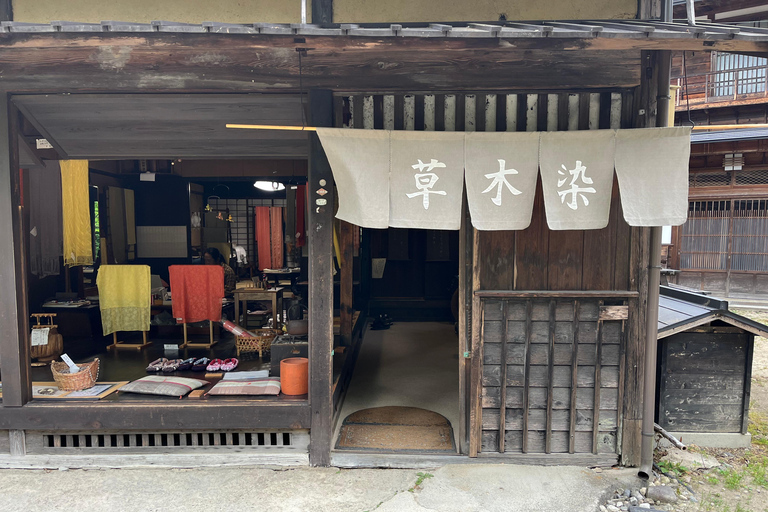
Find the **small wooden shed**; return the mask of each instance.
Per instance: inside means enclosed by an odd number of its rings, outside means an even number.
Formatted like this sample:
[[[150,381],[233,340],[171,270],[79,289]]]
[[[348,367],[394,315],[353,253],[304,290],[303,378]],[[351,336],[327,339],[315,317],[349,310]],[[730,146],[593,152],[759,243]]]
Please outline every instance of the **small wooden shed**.
[[[657,423],[687,443],[713,447],[736,447],[749,446],[751,439],[747,429],[749,408],[751,374],[755,336],[768,336],[768,327],[730,311],[727,301],[662,285],[659,305],[656,419]]]

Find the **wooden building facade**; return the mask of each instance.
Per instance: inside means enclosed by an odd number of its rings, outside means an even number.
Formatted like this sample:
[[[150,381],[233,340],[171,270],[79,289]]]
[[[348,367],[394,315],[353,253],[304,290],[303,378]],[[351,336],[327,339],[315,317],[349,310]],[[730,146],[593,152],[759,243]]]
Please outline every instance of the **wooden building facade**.
[[[744,128],[724,132],[698,133],[692,137],[689,185],[689,220],[683,226],[672,228],[666,266],[680,271],[672,279],[674,283],[696,290],[701,290],[732,298],[764,298],[768,292],[768,278],[764,275],[768,264],[768,249],[764,242],[768,228],[768,130]],[[761,124],[768,122],[768,59],[757,54],[743,55],[726,52],[677,52],[672,59],[672,80],[676,108],[675,123],[681,125],[692,123],[696,125]]]
[[[651,22],[622,24],[615,22],[362,27],[210,24],[206,25],[3,25],[0,43],[3,100],[0,104],[0,205],[0,237],[11,242],[0,246],[0,287],[6,291],[0,304],[0,366],[3,388],[0,429],[9,431],[11,453],[24,454],[24,438],[65,432],[78,438],[100,432],[128,435],[188,435],[214,430],[223,434],[253,429],[278,432],[309,432],[308,461],[316,466],[330,464],[334,417],[333,346],[333,187],[333,175],[316,135],[308,137],[308,189],[328,191],[323,203],[312,204],[309,217],[310,389],[306,400],[275,402],[202,401],[193,403],[52,404],[32,400],[25,251],[28,229],[24,224],[22,181],[18,172],[19,136],[25,121],[35,125],[17,95],[46,96],[62,105],[84,93],[91,95],[93,108],[82,115],[117,133],[131,111],[111,117],[99,114],[144,94],[191,95],[218,93],[229,98],[225,110],[235,111],[243,95],[293,94],[305,104],[307,125],[364,128],[443,130],[530,131],[649,127],[662,123],[656,116],[666,52],[675,48],[767,52],[768,36],[720,26],[700,29]],[[531,227],[518,232],[479,232],[465,220],[459,238],[461,424],[459,453],[473,457],[505,457],[519,462],[638,465],[640,461],[646,327],[651,239],[648,228],[630,228],[623,219],[616,185],[608,228],[591,231],[549,231],[539,185]],[[196,159],[193,143],[180,158]],[[185,127],[168,127],[167,137]],[[353,105],[346,120],[343,105]]]

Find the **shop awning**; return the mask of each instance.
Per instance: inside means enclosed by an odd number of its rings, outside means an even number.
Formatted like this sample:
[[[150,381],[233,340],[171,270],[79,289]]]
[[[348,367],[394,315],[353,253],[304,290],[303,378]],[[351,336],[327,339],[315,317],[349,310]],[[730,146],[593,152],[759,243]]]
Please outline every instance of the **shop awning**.
[[[510,132],[427,132],[318,128],[317,132],[330,162],[339,193],[338,218],[359,226],[382,229],[390,227],[456,230],[460,227],[463,190],[465,183],[472,225],[479,230],[521,230],[530,224],[537,177],[541,179],[548,225],[553,230],[603,229],[608,223],[614,171],[618,180],[625,221],[632,226],[680,225],[686,221],[688,206],[688,167],[690,152],[690,127],[665,128],[520,133]]]

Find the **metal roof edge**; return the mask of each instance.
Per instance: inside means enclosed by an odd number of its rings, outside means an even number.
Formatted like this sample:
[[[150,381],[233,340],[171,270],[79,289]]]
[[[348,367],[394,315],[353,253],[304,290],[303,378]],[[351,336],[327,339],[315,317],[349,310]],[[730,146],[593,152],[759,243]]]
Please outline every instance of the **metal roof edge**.
[[[660,288],[660,294],[667,297],[674,298],[713,309],[719,311],[728,311],[729,306],[728,301],[714,297],[709,296],[670,286],[661,285]]]

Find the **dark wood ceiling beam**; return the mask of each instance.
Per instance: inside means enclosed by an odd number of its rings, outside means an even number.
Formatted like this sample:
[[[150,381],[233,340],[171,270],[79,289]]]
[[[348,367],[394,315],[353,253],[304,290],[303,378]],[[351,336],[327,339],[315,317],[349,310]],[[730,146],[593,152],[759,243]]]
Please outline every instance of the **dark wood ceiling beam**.
[[[511,91],[633,87],[640,82],[639,49],[660,49],[713,50],[768,53],[768,43],[728,39],[707,41],[685,37],[673,39],[650,38],[632,39],[598,37],[586,39],[550,38],[511,39],[483,38],[400,38],[257,35],[222,36],[214,34],[111,34],[55,33],[51,34],[0,34],[0,89],[14,92],[173,91],[291,92],[304,88],[320,88],[350,92],[383,92],[395,90],[460,92],[466,90]],[[307,50],[300,71],[297,48]]]

